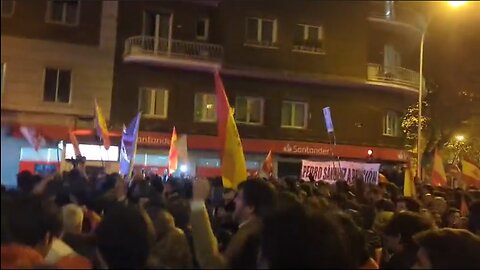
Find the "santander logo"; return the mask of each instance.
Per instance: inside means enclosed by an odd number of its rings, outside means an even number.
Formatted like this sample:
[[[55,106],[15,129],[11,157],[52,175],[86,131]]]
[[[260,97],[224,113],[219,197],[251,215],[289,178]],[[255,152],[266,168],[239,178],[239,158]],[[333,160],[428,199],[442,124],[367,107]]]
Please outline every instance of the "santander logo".
[[[283,148],[283,152],[288,153],[300,154],[317,155],[329,155],[330,153],[330,149],[321,147],[300,146],[295,144],[291,145],[290,144],[286,144]]]

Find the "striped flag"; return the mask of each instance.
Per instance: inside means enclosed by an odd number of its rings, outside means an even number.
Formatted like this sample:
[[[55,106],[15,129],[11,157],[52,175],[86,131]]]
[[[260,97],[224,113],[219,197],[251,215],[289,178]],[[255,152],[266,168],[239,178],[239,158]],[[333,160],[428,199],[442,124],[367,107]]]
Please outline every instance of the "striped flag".
[[[271,176],[273,173],[273,161],[272,154],[271,150],[270,150],[267,155],[265,159],[262,164],[262,171],[269,176]]]
[[[42,147],[46,145],[46,141],[45,139],[39,132],[36,128],[32,127],[21,126],[19,129],[21,133],[24,137],[35,150],[36,151],[37,151]]]
[[[224,86],[219,74],[216,70],[214,76],[217,101],[217,123],[218,135],[221,146],[222,172],[222,181],[225,188],[236,188],[240,183],[246,180],[247,176],[247,168],[242,145],[235,121],[232,108],[230,106],[226,95]]]
[[[97,135],[101,140],[105,149],[108,150],[110,146],[110,142],[109,133],[105,119],[101,109],[98,104],[96,98],[95,100],[95,116],[94,123]]]
[[[468,186],[474,186],[480,188],[480,167],[475,164],[475,163],[465,160],[463,160],[462,163],[462,179],[464,183]]]
[[[178,165],[178,157],[177,140],[177,136],[175,127],[173,127],[173,128],[170,145],[168,160],[168,172],[169,174],[173,174],[177,169]]]
[[[443,162],[442,158],[438,149],[436,149],[434,155],[434,161],[432,173],[432,179],[431,181],[433,186],[446,186],[447,184],[447,179],[443,164]]]

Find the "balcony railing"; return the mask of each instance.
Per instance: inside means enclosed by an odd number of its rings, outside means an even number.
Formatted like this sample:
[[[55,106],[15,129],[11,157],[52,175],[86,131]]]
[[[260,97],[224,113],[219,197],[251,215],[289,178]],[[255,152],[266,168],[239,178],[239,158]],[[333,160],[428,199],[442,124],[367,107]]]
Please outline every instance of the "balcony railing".
[[[191,59],[203,61],[220,62],[223,57],[223,47],[220,45],[207,43],[176,40],[171,40],[170,45],[168,39],[164,38],[157,38],[149,36],[135,36],[129,38],[125,41],[124,56],[156,56],[165,58],[178,58]]]
[[[420,80],[420,76],[418,72],[408,69],[396,66],[384,66],[379,64],[369,63],[367,69],[367,80],[371,82],[377,82],[381,83],[392,84],[407,87],[413,89],[414,91],[418,91]],[[423,80],[423,87],[425,87],[425,80]]]

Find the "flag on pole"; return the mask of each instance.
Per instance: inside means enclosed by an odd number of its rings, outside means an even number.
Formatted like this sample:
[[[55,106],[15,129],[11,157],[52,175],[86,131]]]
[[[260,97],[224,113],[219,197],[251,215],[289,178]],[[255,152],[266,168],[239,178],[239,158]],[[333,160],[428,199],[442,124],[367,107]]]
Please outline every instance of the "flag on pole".
[[[35,150],[36,151],[37,151],[42,147],[46,145],[46,141],[45,139],[39,132],[36,128],[32,127],[21,126],[19,129],[21,133],[24,137]]]
[[[447,183],[447,179],[443,164],[443,161],[441,157],[440,152],[436,148],[434,155],[434,161],[432,173],[432,185],[435,186],[445,186]]]
[[[230,106],[226,95],[224,86],[219,74],[216,70],[214,76],[217,101],[217,123],[218,135],[221,146],[222,169],[222,180],[224,188],[236,188],[238,184],[246,180],[247,176],[247,169],[242,145],[233,114],[233,110]]]
[[[130,176],[133,168],[137,147],[139,129],[139,125],[141,117],[141,111],[134,118],[131,122],[127,129],[124,125],[122,133],[120,155],[120,171],[120,175],[125,176]]]
[[[462,179],[464,183],[468,186],[474,186],[480,188],[480,167],[475,164],[475,163],[465,160],[463,160],[462,163]]]
[[[103,114],[101,109],[98,104],[96,98],[95,101],[95,116],[94,123],[97,135],[102,141],[105,149],[108,150],[110,146],[110,141],[109,134],[106,122]]]
[[[262,164],[262,171],[269,176],[271,176],[273,173],[273,161],[272,154],[271,150],[270,150],[267,155],[265,159]]]
[[[404,173],[404,186],[403,193],[405,197],[416,197],[416,189],[415,185],[412,171],[410,167],[407,167]]]
[[[168,173],[170,174],[174,173],[177,169],[178,163],[178,157],[177,140],[177,136],[175,127],[173,127],[173,128],[170,145],[168,160]]]
[[[70,141],[72,144],[74,150],[75,156],[76,157],[81,156],[81,153],[78,140],[75,134],[71,129],[69,132]]]

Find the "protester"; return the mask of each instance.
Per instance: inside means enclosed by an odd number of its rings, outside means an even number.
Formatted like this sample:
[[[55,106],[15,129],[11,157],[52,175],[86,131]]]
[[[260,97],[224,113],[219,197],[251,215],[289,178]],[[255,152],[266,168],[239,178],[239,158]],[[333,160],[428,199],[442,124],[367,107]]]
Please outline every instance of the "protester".
[[[465,230],[445,228],[438,230],[431,230],[422,232],[414,236],[414,240],[420,247],[418,251],[415,265],[412,267],[415,269],[478,269],[480,265],[480,237],[473,234]]]

